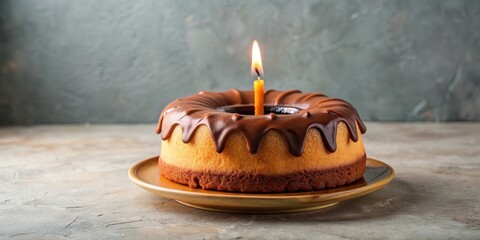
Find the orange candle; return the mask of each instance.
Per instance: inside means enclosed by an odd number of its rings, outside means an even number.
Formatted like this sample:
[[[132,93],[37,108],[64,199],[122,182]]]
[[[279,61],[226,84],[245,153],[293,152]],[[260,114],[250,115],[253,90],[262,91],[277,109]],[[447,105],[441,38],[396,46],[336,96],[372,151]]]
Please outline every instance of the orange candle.
[[[264,80],[258,78],[258,80],[255,80],[254,83],[254,101],[255,111],[255,115],[263,115],[264,113]]]
[[[254,87],[254,103],[255,115],[263,115],[264,113],[264,80],[262,79],[263,75],[263,70],[261,56],[259,46],[257,41],[253,41],[252,52],[252,63],[251,67],[252,75],[255,76]]]

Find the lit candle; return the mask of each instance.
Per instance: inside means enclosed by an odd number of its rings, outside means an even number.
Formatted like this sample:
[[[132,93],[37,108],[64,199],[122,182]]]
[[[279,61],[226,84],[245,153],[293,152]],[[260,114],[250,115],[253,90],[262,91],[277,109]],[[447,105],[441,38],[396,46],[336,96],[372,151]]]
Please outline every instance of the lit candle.
[[[254,84],[254,103],[255,115],[264,115],[264,89],[263,70],[261,56],[259,46],[257,41],[255,40],[252,47],[252,62],[251,69],[252,75],[255,79]]]

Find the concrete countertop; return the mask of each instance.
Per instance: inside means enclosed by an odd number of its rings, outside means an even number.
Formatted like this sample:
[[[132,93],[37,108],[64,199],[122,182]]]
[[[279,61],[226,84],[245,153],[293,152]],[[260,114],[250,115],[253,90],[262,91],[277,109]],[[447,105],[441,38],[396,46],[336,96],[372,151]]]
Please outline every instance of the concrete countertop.
[[[186,207],[171,200],[155,196],[135,186],[127,177],[127,170],[132,163],[159,154],[160,138],[154,132],[155,125],[84,125],[20,127],[5,127],[0,129],[0,238],[23,239],[56,239],[60,238],[97,239],[124,237],[130,239],[165,238],[188,239],[250,239],[255,238],[278,239],[302,238],[349,239],[367,238],[372,239],[442,239],[446,238],[465,239],[480,239],[480,123],[367,123],[368,129],[364,139],[368,155],[392,165],[396,172],[396,178],[385,188],[363,197],[343,202],[330,208],[305,213],[257,215],[216,213]]]

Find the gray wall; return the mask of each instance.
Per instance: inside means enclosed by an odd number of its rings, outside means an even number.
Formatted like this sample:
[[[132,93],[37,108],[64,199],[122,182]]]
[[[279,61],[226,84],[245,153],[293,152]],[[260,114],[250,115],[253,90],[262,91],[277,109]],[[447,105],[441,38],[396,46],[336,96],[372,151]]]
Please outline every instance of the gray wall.
[[[155,122],[160,111],[171,100],[203,90],[220,91],[232,88],[251,89],[250,70],[250,48],[253,39],[258,39],[262,48],[267,88],[282,89],[296,89],[319,92],[351,101],[366,120],[416,120],[435,121],[458,120],[480,120],[480,1],[395,0],[387,1],[376,0],[360,1],[333,0],[319,1],[179,1],[117,1],[5,0],[0,3],[0,124],[69,123],[120,123]]]

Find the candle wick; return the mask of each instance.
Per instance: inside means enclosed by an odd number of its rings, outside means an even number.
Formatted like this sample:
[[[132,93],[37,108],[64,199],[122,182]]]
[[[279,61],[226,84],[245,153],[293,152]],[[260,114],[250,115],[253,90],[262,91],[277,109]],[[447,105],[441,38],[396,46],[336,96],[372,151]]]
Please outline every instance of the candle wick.
[[[260,73],[257,67],[255,67],[255,71],[257,74],[259,80],[260,78]]]

